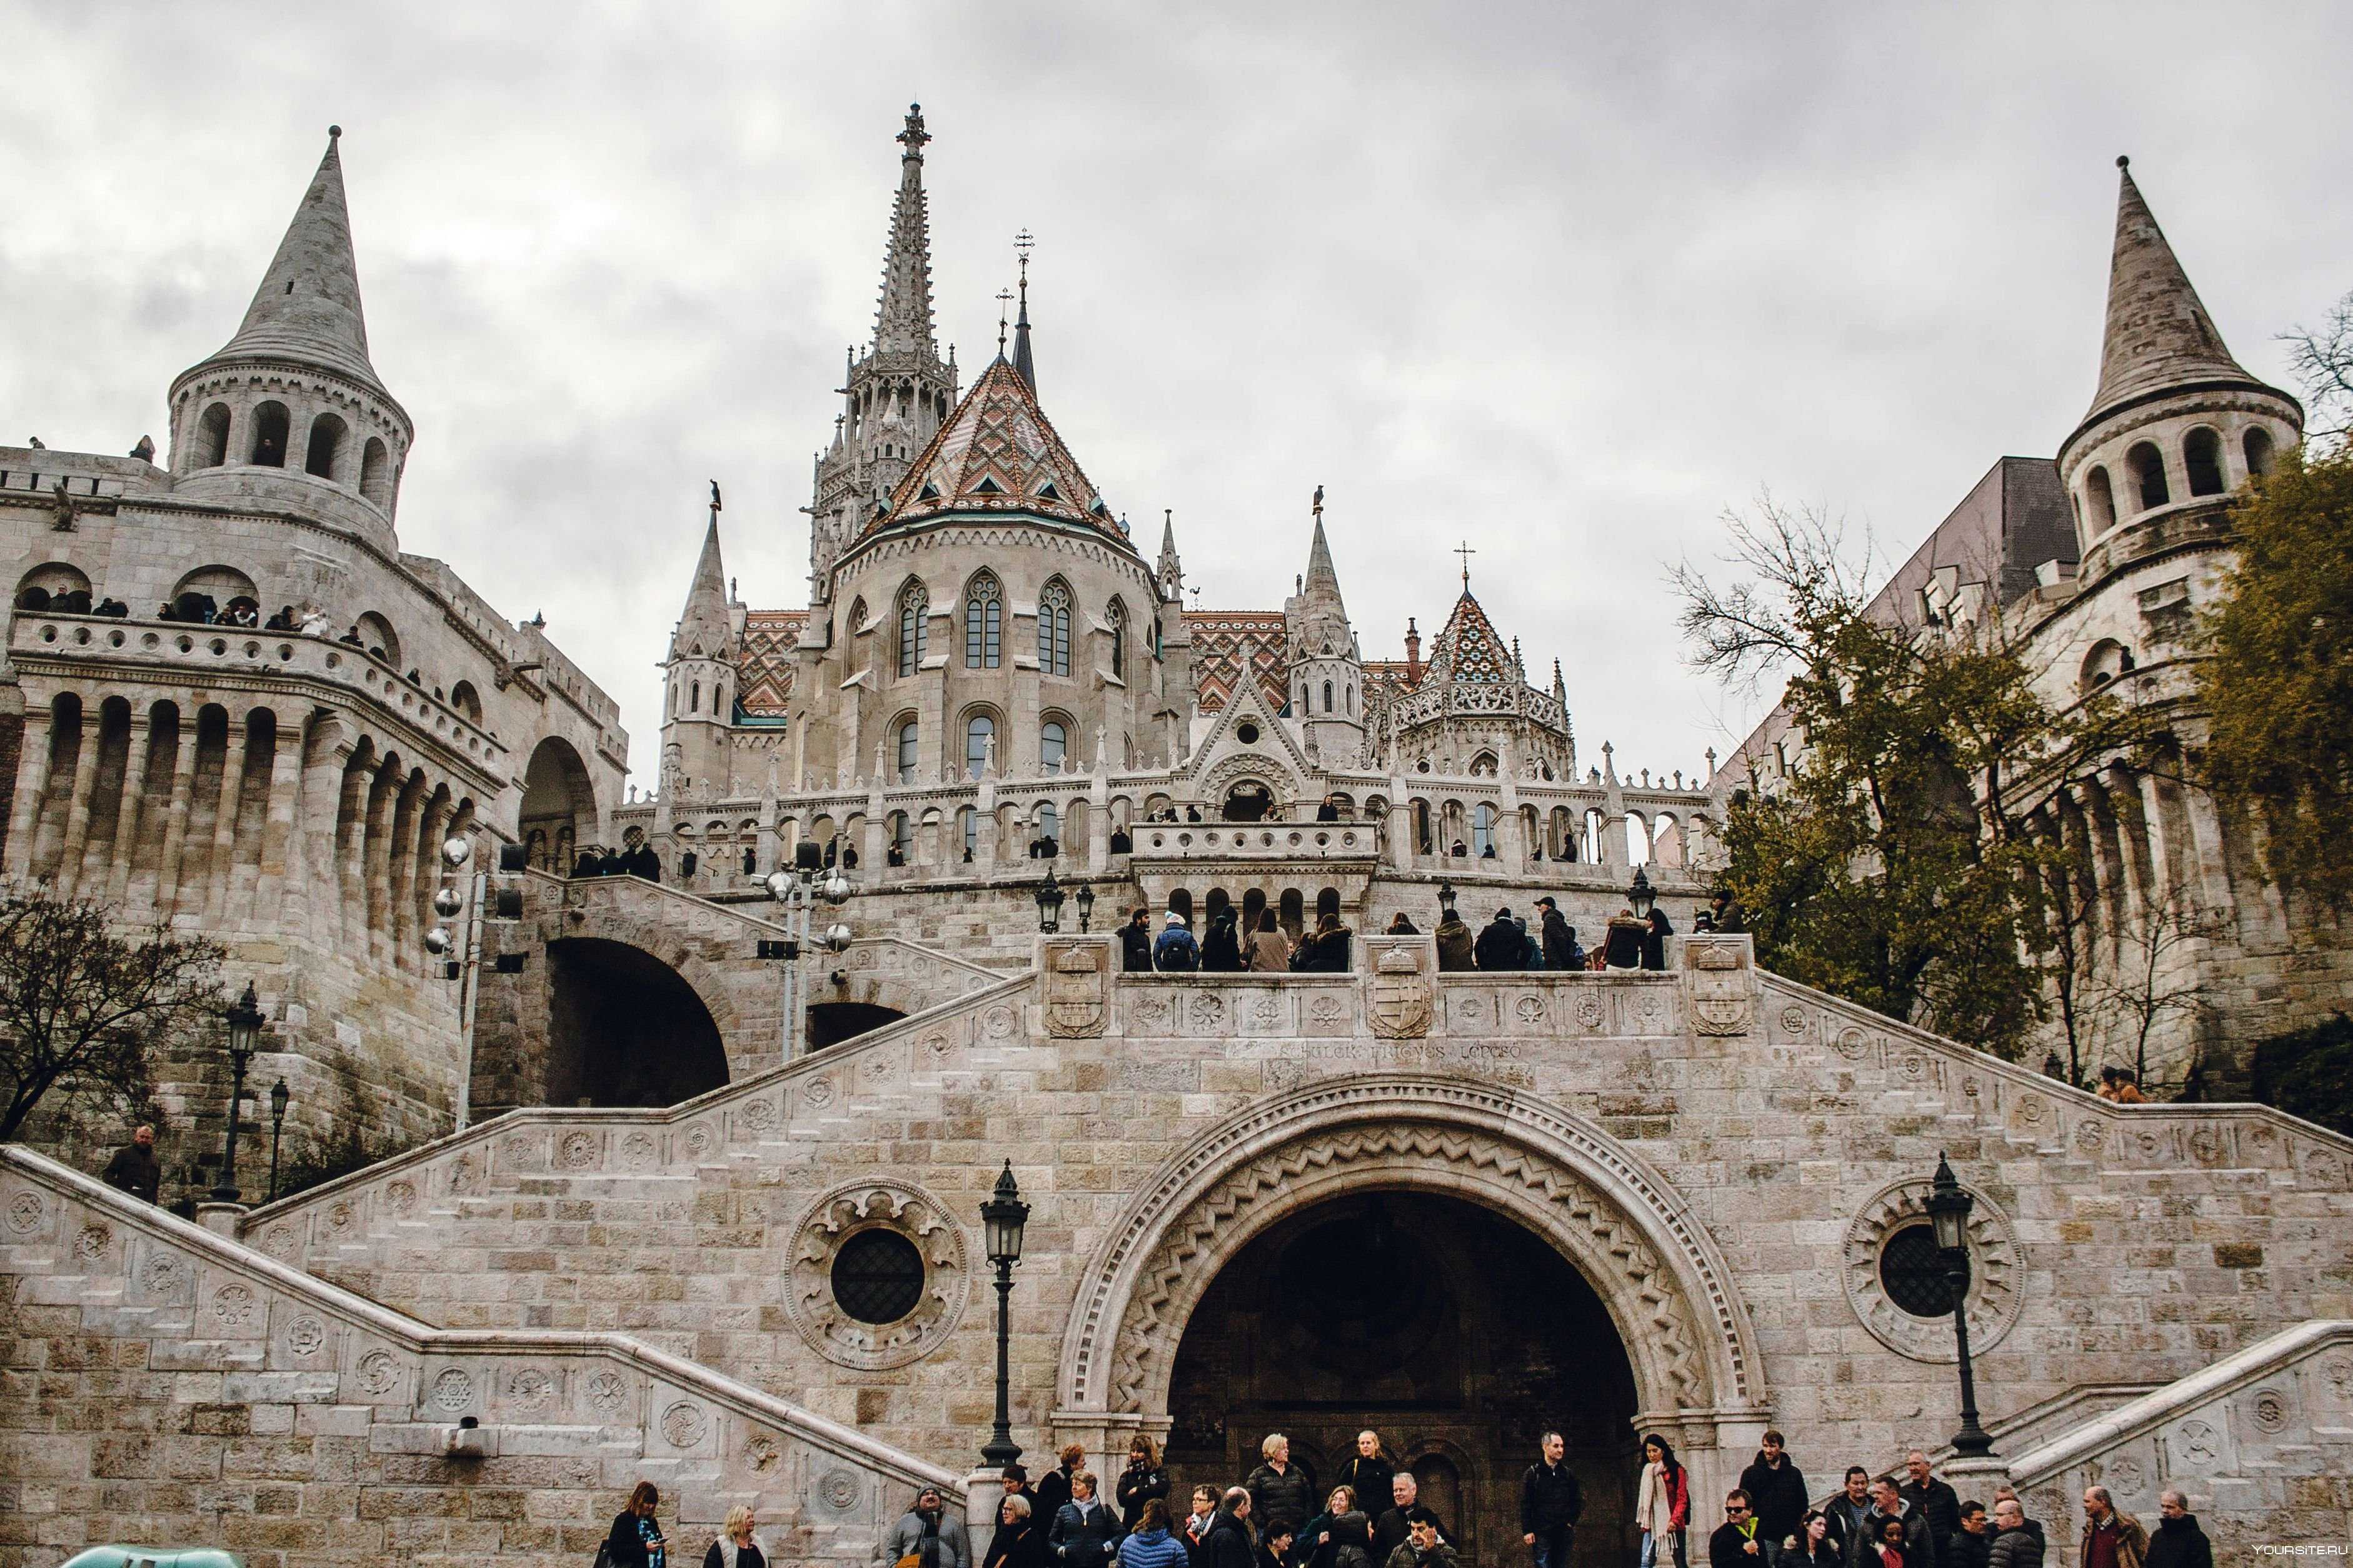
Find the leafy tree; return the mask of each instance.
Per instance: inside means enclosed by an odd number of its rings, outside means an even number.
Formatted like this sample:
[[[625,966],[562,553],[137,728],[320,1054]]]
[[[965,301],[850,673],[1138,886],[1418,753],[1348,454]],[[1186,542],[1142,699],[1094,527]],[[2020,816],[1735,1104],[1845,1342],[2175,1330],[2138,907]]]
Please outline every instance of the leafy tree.
[[[2343,911],[2353,900],[2353,451],[2318,458],[2284,453],[2273,475],[2257,480],[2232,511],[2240,553],[2217,605],[2200,622],[2198,679],[2211,732],[2204,757],[2206,780],[2218,797],[2261,825],[2263,866],[2274,883]]]
[[[200,1026],[222,1006],[218,973],[226,952],[209,938],[181,936],[164,925],[129,933],[118,928],[108,905],[57,898],[45,885],[0,893],[0,1139],[12,1139],[46,1095],[68,1105],[97,1099],[129,1104],[148,1098],[150,1053]]]
[[[1800,737],[1787,778],[1732,802],[1723,835],[1729,863],[1724,878],[1746,909],[1761,961],[1783,973],[1893,1016],[2014,1057],[2042,1013],[2040,963],[2053,942],[2042,900],[2052,853],[2026,834],[2015,781],[2060,765],[2113,710],[2096,702],[2063,721],[2035,693],[2036,669],[2001,637],[1997,616],[1933,628],[1873,602],[1865,587],[1870,563],[1848,561],[1840,531],[1817,511],[1784,510],[1767,498],[1754,519],[1728,513],[1736,581],[1722,589],[1688,565],[1675,574],[1694,664],[1729,681],[1787,671],[1782,705]]]

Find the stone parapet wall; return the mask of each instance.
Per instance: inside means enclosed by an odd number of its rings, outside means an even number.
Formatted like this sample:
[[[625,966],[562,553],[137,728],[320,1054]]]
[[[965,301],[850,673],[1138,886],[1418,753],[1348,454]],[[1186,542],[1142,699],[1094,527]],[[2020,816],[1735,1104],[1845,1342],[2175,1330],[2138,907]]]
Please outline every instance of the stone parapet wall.
[[[588,1560],[637,1479],[657,1482],[674,1560],[696,1563],[730,1505],[754,1503],[766,1538],[786,1561],[865,1564],[919,1486],[962,1495],[958,1479],[758,1390],[618,1334],[448,1332],[384,1309],[15,1148],[0,1152],[0,1568],[42,1568],[97,1541],[227,1546],[255,1568],[485,1562],[567,1567]],[[451,1457],[450,1431],[470,1415],[480,1457]]]

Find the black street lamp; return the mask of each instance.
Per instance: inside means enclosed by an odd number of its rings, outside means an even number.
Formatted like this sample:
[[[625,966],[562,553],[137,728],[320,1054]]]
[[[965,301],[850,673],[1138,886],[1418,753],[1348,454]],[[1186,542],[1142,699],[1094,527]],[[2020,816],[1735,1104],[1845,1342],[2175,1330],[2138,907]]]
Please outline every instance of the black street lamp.
[[[1645,869],[1638,866],[1627,894],[1629,906],[1634,918],[1646,921],[1656,900],[1656,892],[1648,879]]]
[[[1079,929],[1082,933],[1090,931],[1092,911],[1097,899],[1091,884],[1082,884],[1075,895],[1075,901],[1079,921]]]
[[[1452,918],[1455,913],[1457,892],[1452,887],[1450,880],[1442,879],[1437,896],[1441,907],[1442,918]]]
[[[223,1162],[219,1180],[209,1194],[215,1202],[237,1203],[241,1195],[236,1184],[235,1168],[245,1077],[250,1059],[256,1051],[258,1032],[264,1021],[253,984],[249,982],[241,998],[227,1010],[226,1016],[232,1068],[232,1084]]]
[[[1012,1286],[1012,1268],[1021,1256],[1024,1228],[1030,1206],[1020,1200],[1018,1184],[1008,1160],[995,1187],[992,1198],[981,1205],[987,1253],[996,1270],[995,1285],[998,1297],[997,1342],[995,1422],[991,1439],[981,1450],[982,1464],[1001,1469],[1018,1461],[1023,1449],[1011,1438],[1009,1419],[1009,1296]]]
[[[1044,879],[1034,894],[1039,911],[1039,931],[1051,934],[1059,931],[1060,910],[1066,898],[1050,868]]]
[[[282,1076],[274,1084],[269,1096],[272,1112],[272,1136],[270,1151],[269,1201],[274,1202],[278,1193],[280,1163],[280,1152],[283,1121],[290,1098],[290,1090]]]
[[[1961,1428],[1950,1440],[1955,1453],[1961,1458],[1983,1458],[1991,1454],[1991,1439],[1979,1425],[1966,1318],[1967,1294],[1969,1274],[1967,1225],[1974,1202],[1973,1196],[1960,1186],[1942,1152],[1926,1205],[1943,1262],[1955,1323],[1959,1373]]]

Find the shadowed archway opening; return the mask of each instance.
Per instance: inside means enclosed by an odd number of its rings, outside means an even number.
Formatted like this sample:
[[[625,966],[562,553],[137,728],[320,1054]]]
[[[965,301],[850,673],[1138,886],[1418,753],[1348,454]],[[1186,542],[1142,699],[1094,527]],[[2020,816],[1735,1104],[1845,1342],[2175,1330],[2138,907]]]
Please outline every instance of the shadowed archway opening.
[[[1169,1396],[1172,1496],[1249,1473],[1267,1434],[1283,1433],[1317,1475],[1317,1504],[1363,1428],[1378,1432],[1393,1465],[1413,1471],[1468,1562],[1504,1563],[1525,1560],[1517,1521],[1518,1482],[1546,1428],[1561,1429],[1587,1501],[1572,1562],[1597,1567],[1630,1561],[1638,1541],[1630,1527],[1638,1466],[1635,1375],[1616,1327],[1597,1291],[1550,1244],[1508,1217],[1464,1199],[1411,1191],[1368,1191],[1329,1200],[1286,1217],[1250,1240],[1219,1273],[1189,1319],[1176,1354]]]
[[[703,1001],[676,970],[640,948],[602,938],[569,938],[551,942],[546,949],[551,987],[546,1084],[547,1104],[607,1107],[666,1107],[727,1084],[730,1078],[721,1032]]]
[[[812,1003],[807,1009],[807,1049],[812,1052],[829,1047],[906,1016],[901,1010],[880,1005],[857,1002]]]

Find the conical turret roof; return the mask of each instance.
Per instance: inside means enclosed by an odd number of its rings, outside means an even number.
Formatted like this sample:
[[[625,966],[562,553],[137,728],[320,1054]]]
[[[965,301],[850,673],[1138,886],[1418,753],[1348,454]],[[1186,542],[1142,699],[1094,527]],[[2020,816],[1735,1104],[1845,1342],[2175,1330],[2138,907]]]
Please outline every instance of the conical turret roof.
[[[1352,651],[1353,637],[1322,519],[1320,499],[1313,525],[1310,557],[1298,600],[1299,622],[1296,630],[1302,655],[1340,655]]]
[[[902,523],[947,514],[1006,513],[1083,525],[1132,550],[1107,507],[1039,406],[1027,380],[1001,354],[985,371],[913,465],[892,496],[888,511],[869,528],[869,534]]]
[[[670,658],[726,658],[733,637],[717,527],[717,510],[711,514],[690,592],[670,646]]]
[[[266,358],[319,366],[350,376],[380,393],[385,392],[370,359],[339,153],[340,127],[331,127],[325,152],[237,332],[211,359]]]
[[[1495,684],[1521,679],[1518,662],[1466,584],[1443,627],[1433,642],[1424,678],[1424,684],[1456,682]]]
[[[2231,355],[2131,174],[2126,159],[2119,157],[2120,190],[2098,387],[2084,423],[2088,424],[2116,406],[2172,387],[2229,380],[2260,385]]]

